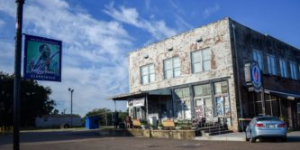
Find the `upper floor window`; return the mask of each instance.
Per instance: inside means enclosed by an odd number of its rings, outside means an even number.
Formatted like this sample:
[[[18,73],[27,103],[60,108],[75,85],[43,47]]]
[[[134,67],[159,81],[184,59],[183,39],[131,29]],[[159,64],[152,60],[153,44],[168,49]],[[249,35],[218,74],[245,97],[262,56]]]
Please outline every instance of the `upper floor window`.
[[[288,77],[287,68],[287,64],[285,60],[284,59],[280,59],[280,68],[281,76],[284,77]]]
[[[182,100],[182,99],[190,97],[190,91],[188,87],[187,88],[183,88],[177,89],[174,90],[175,94],[175,99],[178,100]]]
[[[149,64],[149,65],[142,66],[141,69],[141,78],[143,86],[145,84],[151,83],[155,81],[155,75],[154,66],[153,64]]]
[[[194,91],[195,97],[209,96],[211,95],[211,91],[210,84],[203,84],[205,85],[200,85],[194,86]]]
[[[213,85],[215,85],[215,94],[221,94],[228,93],[228,89],[227,82],[225,81],[221,81],[223,82],[217,82]]]
[[[263,57],[262,52],[261,52],[257,50],[253,50],[253,60],[255,60],[258,64],[261,70],[263,70]]]
[[[276,75],[277,73],[275,59],[275,57],[271,55],[269,55],[267,56],[268,68],[268,73],[273,74],[271,75]]]
[[[294,79],[298,79],[297,74],[297,70],[296,63],[294,62],[290,62],[291,78]]]
[[[211,70],[211,50],[207,48],[207,49],[202,50],[198,51],[192,52],[192,69],[193,73],[197,73],[199,72]]]
[[[169,59],[164,60],[164,78],[167,79],[168,79],[180,76],[181,75],[180,68],[180,58],[178,57],[174,57]]]

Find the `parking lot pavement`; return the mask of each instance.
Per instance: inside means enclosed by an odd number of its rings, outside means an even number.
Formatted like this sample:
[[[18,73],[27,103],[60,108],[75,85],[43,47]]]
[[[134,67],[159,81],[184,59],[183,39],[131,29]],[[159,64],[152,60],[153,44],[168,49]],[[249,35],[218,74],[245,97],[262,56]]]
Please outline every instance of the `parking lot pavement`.
[[[220,141],[245,141],[245,133],[243,132],[232,132],[234,133],[229,133],[225,134],[217,135],[206,137],[200,137],[200,136],[195,138],[195,140],[203,140]],[[296,131],[288,133],[288,135],[287,140],[290,141],[300,142],[300,131]]]
[[[266,141],[254,143],[247,142],[229,141],[210,141],[188,140],[179,140],[146,138],[126,137],[108,137],[100,136],[93,131],[84,131],[78,132],[66,131],[64,132],[48,132],[22,133],[21,136],[21,146],[20,146],[22,150],[71,150],[75,149],[82,150],[95,150],[99,149],[112,150],[131,150],[135,149],[140,150],[182,150],[186,149],[191,150],[212,150],[210,149],[219,150],[241,150],[239,149],[247,150],[260,149],[263,147],[264,150],[291,150],[298,149],[300,145],[300,141],[289,141],[285,143],[280,142]],[[0,150],[12,150],[11,139],[9,139],[5,142],[1,141],[12,137],[10,136],[0,136]],[[299,137],[300,133],[290,133],[291,137]]]
[[[248,142],[237,142],[215,141],[207,141],[185,140],[156,139],[146,138],[122,137],[105,137],[101,138],[79,139],[70,140],[58,141],[49,141],[29,143],[21,143],[21,149],[24,150],[71,150],[75,149],[82,150],[95,150],[99,149],[112,150],[165,150],[182,150],[186,149],[191,150],[212,150],[241,150],[239,149],[247,150],[260,149],[263,147],[264,150],[290,150],[299,149],[300,143],[298,142],[279,143],[277,142],[260,142],[255,144]],[[13,146],[9,145],[0,146],[0,150],[11,150]]]

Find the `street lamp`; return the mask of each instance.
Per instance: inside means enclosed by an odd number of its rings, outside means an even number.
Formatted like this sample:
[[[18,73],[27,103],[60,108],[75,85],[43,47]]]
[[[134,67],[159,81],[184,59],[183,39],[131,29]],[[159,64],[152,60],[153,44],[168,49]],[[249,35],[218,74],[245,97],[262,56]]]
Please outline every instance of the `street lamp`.
[[[71,96],[71,122],[70,127],[72,127],[72,120],[73,122],[72,117],[73,119],[72,111],[72,104],[73,102],[72,101],[74,89],[68,88],[69,92],[70,90]]]

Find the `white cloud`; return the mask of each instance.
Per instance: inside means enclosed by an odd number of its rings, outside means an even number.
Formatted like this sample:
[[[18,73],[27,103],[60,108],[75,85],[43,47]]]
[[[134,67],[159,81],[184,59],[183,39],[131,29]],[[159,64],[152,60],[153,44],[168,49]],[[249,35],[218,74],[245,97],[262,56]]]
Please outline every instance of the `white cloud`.
[[[188,30],[192,29],[193,27],[193,26],[184,20],[181,16],[177,15],[175,15],[176,21],[175,21],[177,25],[181,31]]]
[[[0,56],[0,71],[5,71],[7,73],[11,73],[9,74],[13,73],[14,65],[13,67],[14,63],[12,58],[14,58],[14,43],[8,40],[1,39],[0,42],[1,47],[0,48],[1,55]]]
[[[123,6],[122,6],[118,9],[114,8],[113,3],[110,3],[112,4],[106,6],[106,10],[104,10],[104,12],[115,19],[119,21],[145,30],[148,32],[157,40],[175,35],[177,31],[174,29],[167,27],[166,23],[162,20],[157,21],[155,20],[146,20],[140,17],[139,14],[135,8],[127,8]]]
[[[17,14],[15,12],[16,6],[15,1],[9,0],[1,0],[0,3],[0,11],[6,12],[9,16],[13,17]]]
[[[168,0],[171,5],[175,10],[181,14],[185,14],[185,11],[173,0]]]
[[[51,87],[53,91],[51,98],[60,102],[60,110],[66,109],[69,113],[69,109],[70,93],[66,90],[70,87],[75,89],[74,96],[74,112],[83,115],[88,111],[94,108],[106,107],[114,110],[113,102],[106,100],[107,96],[112,94],[128,92],[127,52],[132,49],[132,41],[135,39],[131,37],[120,23],[116,21],[102,21],[94,18],[86,11],[74,9],[71,4],[64,0],[41,1],[27,0],[24,6],[24,11],[23,28],[24,33],[62,40],[63,42],[63,62],[62,83],[44,82],[39,82],[40,84]],[[0,70],[11,73],[13,66],[13,43],[0,42],[1,48],[1,53],[6,52],[0,55]],[[0,0],[0,11],[9,16],[15,18],[14,10],[15,6],[14,1],[8,0]],[[117,109],[125,110],[126,103]],[[14,33],[14,29],[10,32]]]
[[[204,18],[207,18],[211,15],[219,11],[220,9],[220,8],[219,4],[216,4],[212,7],[206,8],[203,13]]]

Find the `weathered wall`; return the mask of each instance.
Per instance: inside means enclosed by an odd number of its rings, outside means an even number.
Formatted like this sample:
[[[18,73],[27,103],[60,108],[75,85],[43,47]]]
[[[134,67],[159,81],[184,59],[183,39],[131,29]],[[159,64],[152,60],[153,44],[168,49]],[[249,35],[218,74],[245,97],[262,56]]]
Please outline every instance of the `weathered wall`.
[[[280,74],[280,69],[279,58],[282,58],[286,60],[288,64],[287,69],[290,75],[290,70],[289,61],[297,62],[297,70],[299,71],[300,59],[300,50],[287,44],[276,39],[268,35],[265,35],[255,31],[238,23],[233,21],[236,27],[235,33],[236,37],[236,42],[238,54],[239,67],[239,71],[241,79],[241,82],[244,86],[245,84],[244,67],[245,63],[250,63],[253,59],[252,53],[253,49],[255,49],[263,52],[264,70],[263,68],[264,80],[264,84],[265,88],[284,91],[296,92],[300,92],[299,80],[294,80],[290,78],[292,77],[286,78],[282,78]],[[267,72],[267,54],[273,54],[276,58],[276,69],[278,74],[275,76],[269,76]]]
[[[228,19],[224,19],[217,22],[178,35],[143,48],[131,53],[129,57],[130,88],[130,92],[145,91],[164,88],[169,87],[190,83],[208,80],[223,77],[227,77],[232,76],[233,72],[232,70],[231,49],[228,24]],[[212,70],[195,74],[191,74],[191,58],[190,56],[192,51],[199,50],[203,49],[209,47],[212,51],[212,59],[211,63],[212,67]],[[179,56],[181,60],[181,77],[174,78],[170,79],[164,79],[163,68],[163,60],[174,57],[175,56]],[[140,76],[140,67],[149,63],[154,63],[156,79],[157,80],[153,83],[145,85],[141,85]],[[204,40],[200,43],[196,42],[200,37]],[[168,51],[169,48],[173,48],[173,51]],[[149,55],[147,59],[144,58],[145,55]]]
[[[237,115],[236,100],[233,76],[233,71],[231,41],[229,29],[229,18],[224,19],[193,30],[189,31],[159,42],[140,49],[130,54],[129,59],[130,92],[145,91],[165,88],[203,81],[209,81],[215,79],[219,79],[224,77],[228,77],[229,90],[229,94],[231,105],[233,129],[237,129]],[[205,48],[210,48],[212,53],[211,65],[212,70],[193,74],[191,67],[191,52]],[[174,57],[175,56],[179,56],[181,60],[181,75],[182,76],[170,79],[164,79],[163,68],[163,60]],[[140,66],[153,63],[155,68],[155,74],[156,78],[155,82],[145,85],[141,85]],[[198,42],[196,41],[202,37],[202,42]],[[167,50],[173,47],[173,51],[169,51]],[[143,57],[147,55],[147,60]]]
[[[284,91],[290,93],[300,93],[300,80],[299,82],[300,76],[299,70],[300,64],[300,50],[296,48],[274,38],[268,35],[265,35],[251,29],[231,20],[230,22],[235,25],[235,29],[232,28],[231,35],[235,34],[236,37],[235,44],[232,35],[232,45],[236,44],[237,53],[239,73],[241,86],[237,88],[241,89],[243,109],[245,110],[246,105],[249,100],[248,95],[248,91],[245,86],[245,82],[244,67],[245,63],[249,63],[249,62],[253,61],[253,49],[261,51],[263,55],[263,62],[264,66],[263,73],[263,79],[264,83],[263,84],[265,89],[269,89],[277,91]],[[297,66],[297,70],[299,77],[298,81],[290,78],[292,77],[286,78],[281,77],[280,70],[279,58],[284,58],[287,62],[287,68],[289,76],[290,74],[290,61],[296,62]],[[267,71],[267,53],[275,56],[277,75],[269,75]]]

